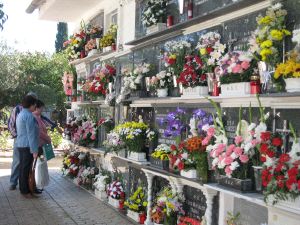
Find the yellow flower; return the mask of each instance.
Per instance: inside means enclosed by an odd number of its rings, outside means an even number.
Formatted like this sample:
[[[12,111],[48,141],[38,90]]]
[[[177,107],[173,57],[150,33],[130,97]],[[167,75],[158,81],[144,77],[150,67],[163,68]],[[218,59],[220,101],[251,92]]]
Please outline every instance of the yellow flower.
[[[149,202],[143,202],[143,206],[146,207],[147,207],[148,203]]]
[[[282,32],[285,33],[283,34],[287,36],[291,35],[291,32],[285,29],[282,29]]]
[[[273,40],[281,41],[283,39],[283,35],[284,35],[282,31],[274,29],[270,31],[270,33]]]
[[[262,24],[267,25],[271,23],[272,22],[272,18],[269,16],[264,16],[266,17],[261,17],[263,18],[259,19],[258,24],[261,25]]]
[[[174,54],[172,54],[168,57],[171,59],[176,59],[178,57]]]
[[[207,50],[205,48],[201,48],[200,50],[200,54],[203,55],[207,54]]]
[[[272,47],[273,43],[271,40],[267,40],[263,42],[260,44],[261,49],[262,48],[268,48]]]
[[[265,48],[261,50],[260,54],[263,58],[264,56],[271,55],[272,54],[272,50],[268,48]]]

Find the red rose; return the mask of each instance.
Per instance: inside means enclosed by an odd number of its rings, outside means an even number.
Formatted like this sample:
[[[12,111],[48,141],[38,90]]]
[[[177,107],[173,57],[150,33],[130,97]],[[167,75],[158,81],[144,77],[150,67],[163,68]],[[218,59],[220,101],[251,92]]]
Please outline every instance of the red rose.
[[[296,179],[295,179],[291,178],[293,179],[288,179],[286,182],[286,186],[290,191],[293,187],[293,184],[297,184],[296,183],[298,184]]]
[[[300,180],[298,180],[298,190],[300,190]]]
[[[179,144],[179,149],[183,149],[185,147],[185,143],[183,142]]]
[[[264,143],[262,145],[261,143],[260,151],[262,154],[266,154],[268,150],[268,144]]]
[[[280,172],[284,166],[282,163],[280,163],[276,166],[275,171],[276,172]]]
[[[296,178],[298,174],[298,168],[294,167],[292,168],[291,169],[287,171],[289,178]]]
[[[275,152],[271,151],[273,150],[268,150],[266,154],[267,154],[269,158],[271,158],[275,157]]]
[[[214,49],[211,47],[207,47],[206,50],[209,55]]]
[[[180,171],[184,169],[184,164],[181,160],[178,165],[178,168]]]
[[[261,140],[265,142],[269,140],[270,140],[271,134],[269,131],[265,131],[267,132],[262,132],[261,135]]]
[[[202,74],[200,77],[201,82],[202,81],[205,81],[206,79],[206,74]]]
[[[281,138],[277,137],[275,138],[273,138],[272,141],[272,145],[274,145],[274,146],[278,147],[282,146],[283,142]]]
[[[266,163],[266,157],[265,156],[261,156],[260,159],[260,161],[264,163],[265,161]]]
[[[289,161],[290,160],[290,156],[287,154],[282,154],[279,159],[279,162],[284,163]]]
[[[171,145],[170,148],[173,152],[174,151],[178,149],[177,148],[175,145]]]

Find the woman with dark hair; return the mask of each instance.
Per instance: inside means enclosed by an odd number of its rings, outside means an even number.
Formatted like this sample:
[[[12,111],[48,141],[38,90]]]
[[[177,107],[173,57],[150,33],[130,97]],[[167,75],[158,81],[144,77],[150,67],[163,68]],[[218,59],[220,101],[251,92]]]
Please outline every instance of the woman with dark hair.
[[[38,154],[39,134],[38,124],[32,113],[35,111],[37,99],[32,96],[28,95],[24,97],[22,103],[23,109],[18,116],[16,122],[17,134],[16,145],[20,155],[20,172],[19,179],[20,191],[22,195],[27,198],[31,198],[28,181],[30,169],[33,161],[33,158],[37,158]]]

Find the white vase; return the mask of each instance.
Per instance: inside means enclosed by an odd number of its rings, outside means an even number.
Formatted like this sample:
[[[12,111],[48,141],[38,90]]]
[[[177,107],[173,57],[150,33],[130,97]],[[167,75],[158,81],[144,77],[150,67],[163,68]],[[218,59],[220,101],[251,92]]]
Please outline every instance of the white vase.
[[[183,92],[181,97],[185,98],[188,97],[195,97],[208,96],[208,87],[206,86],[198,86],[196,87],[191,88],[193,87],[191,87],[183,88]]]
[[[95,195],[97,199],[98,197],[98,199],[103,201],[107,199],[107,193],[104,191],[100,191],[96,189],[95,190]]]
[[[221,92],[220,96],[224,97],[243,96],[250,95],[250,82],[237,82],[239,83],[221,84]]]
[[[128,210],[127,212],[127,216],[132,219],[138,223],[139,223],[140,219],[140,214],[137,212],[133,212],[135,211]]]
[[[180,175],[187,178],[196,179],[197,177],[197,171],[194,169],[190,169],[192,170],[184,171],[186,170],[181,170],[180,173]]]
[[[128,159],[140,162],[144,162],[148,161],[146,159],[146,153],[142,152],[129,152],[128,155]]]
[[[114,199],[111,197],[108,198],[108,203],[115,208],[119,208],[120,207],[120,203],[118,199]]]
[[[166,29],[167,28],[166,23],[158,23],[155,25],[153,25],[149,27],[147,27],[147,29],[146,33],[149,34],[161,31]]]
[[[286,78],[288,79],[284,79],[286,84],[286,91],[289,92],[300,92],[300,78]]]
[[[167,97],[168,95],[168,88],[163,88],[165,89],[157,89],[157,96],[160,97]]]
[[[93,49],[88,52],[88,56],[90,56],[94,55],[98,53],[98,49]]]

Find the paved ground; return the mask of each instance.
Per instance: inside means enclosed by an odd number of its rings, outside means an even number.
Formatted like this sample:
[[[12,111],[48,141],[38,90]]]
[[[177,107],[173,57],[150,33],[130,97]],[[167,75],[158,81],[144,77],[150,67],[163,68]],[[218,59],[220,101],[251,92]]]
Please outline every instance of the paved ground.
[[[51,160],[52,161],[49,165],[51,181],[50,184],[39,198],[31,200],[26,199],[20,195],[19,191],[9,191],[9,179],[11,159],[10,154],[5,154],[0,151],[0,225],[79,225],[83,224],[92,225],[130,225],[131,223],[117,213],[117,212],[106,205],[81,188],[76,186],[71,182],[62,177],[59,171],[61,159]]]

